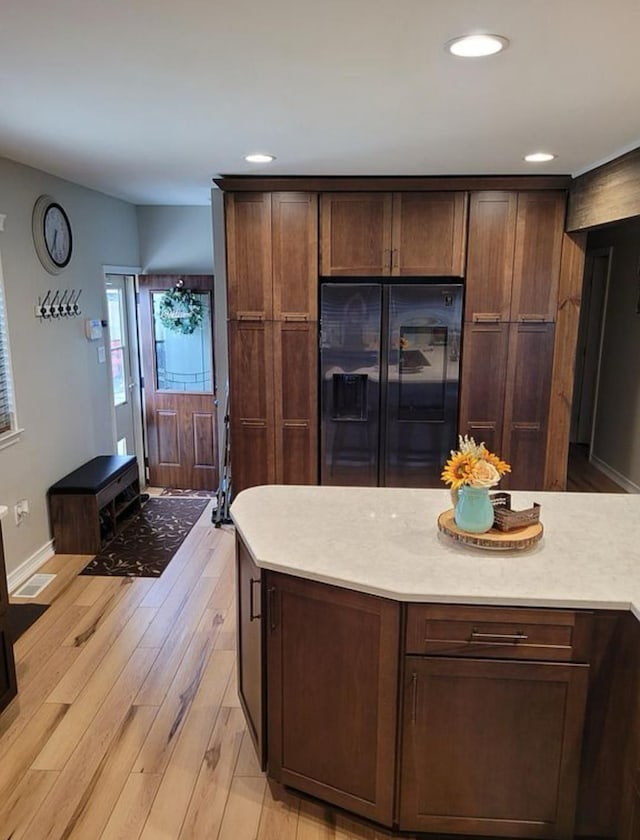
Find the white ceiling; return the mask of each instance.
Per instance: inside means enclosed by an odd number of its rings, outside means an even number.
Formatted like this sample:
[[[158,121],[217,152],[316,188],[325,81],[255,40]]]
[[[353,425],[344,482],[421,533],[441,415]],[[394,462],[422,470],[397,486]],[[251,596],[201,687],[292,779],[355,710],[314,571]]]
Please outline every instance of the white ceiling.
[[[211,178],[219,174],[307,174],[396,175],[558,173],[577,174],[640,144],[640,0],[314,0],[43,0],[2,0],[0,15],[0,155],[138,204],[208,204]],[[479,31],[503,34],[512,42],[504,54],[481,60],[460,60],[445,53],[444,44],[455,35]],[[558,153],[553,163],[533,166],[522,161],[523,154],[543,148]],[[268,151],[278,156],[272,165],[250,166],[242,158],[251,151]]]

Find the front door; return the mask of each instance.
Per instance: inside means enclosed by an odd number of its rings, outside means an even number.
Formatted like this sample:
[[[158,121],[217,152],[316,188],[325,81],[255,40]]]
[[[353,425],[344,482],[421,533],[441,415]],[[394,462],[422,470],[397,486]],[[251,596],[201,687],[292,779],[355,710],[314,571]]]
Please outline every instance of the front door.
[[[149,479],[150,485],[185,489],[216,489],[218,482],[218,468],[212,342],[213,275],[141,275],[139,279],[140,301],[140,333]]]

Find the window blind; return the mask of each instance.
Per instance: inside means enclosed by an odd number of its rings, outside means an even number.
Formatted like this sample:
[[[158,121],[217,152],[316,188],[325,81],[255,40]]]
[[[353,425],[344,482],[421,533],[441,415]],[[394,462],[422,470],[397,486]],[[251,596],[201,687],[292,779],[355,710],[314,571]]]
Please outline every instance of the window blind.
[[[12,430],[14,425],[14,413],[12,401],[12,387],[9,354],[8,334],[4,292],[2,273],[0,267],[0,435]]]

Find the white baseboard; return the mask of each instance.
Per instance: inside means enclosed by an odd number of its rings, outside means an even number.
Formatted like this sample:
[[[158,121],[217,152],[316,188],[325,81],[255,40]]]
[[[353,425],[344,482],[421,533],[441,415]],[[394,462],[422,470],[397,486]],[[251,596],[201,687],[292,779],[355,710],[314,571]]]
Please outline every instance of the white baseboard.
[[[592,453],[589,459],[592,464],[616,483],[622,487],[629,493],[640,493],[640,487],[634,483],[594,455]]]
[[[11,593],[24,583],[27,580],[49,559],[54,556],[53,540],[50,540],[45,544],[26,560],[16,569],[7,575],[8,590]]]

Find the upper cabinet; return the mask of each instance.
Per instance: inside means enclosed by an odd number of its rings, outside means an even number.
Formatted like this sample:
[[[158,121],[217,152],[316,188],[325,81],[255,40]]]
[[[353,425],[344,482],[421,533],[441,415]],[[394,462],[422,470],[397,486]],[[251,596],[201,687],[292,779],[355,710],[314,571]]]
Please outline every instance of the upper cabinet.
[[[320,208],[321,238],[320,275],[325,276],[459,276],[464,275],[467,194],[463,192],[398,192],[394,193],[326,193],[322,195]]]
[[[566,197],[565,191],[546,191],[516,192],[493,191],[473,193],[470,200],[465,322],[533,321],[555,321],[556,315]]]
[[[313,194],[294,192],[277,192],[273,193],[226,193],[225,201],[228,284],[228,316],[230,320],[252,320],[315,321],[317,316],[317,197]]]

